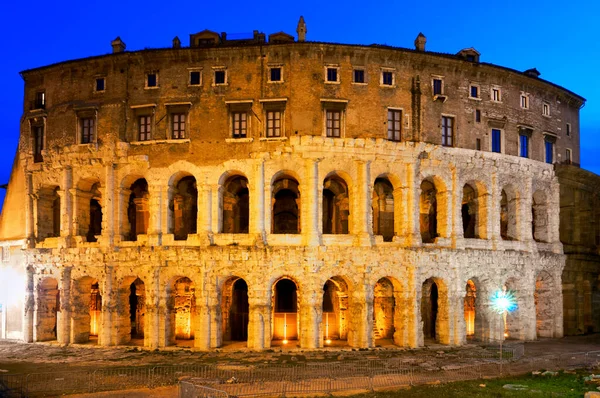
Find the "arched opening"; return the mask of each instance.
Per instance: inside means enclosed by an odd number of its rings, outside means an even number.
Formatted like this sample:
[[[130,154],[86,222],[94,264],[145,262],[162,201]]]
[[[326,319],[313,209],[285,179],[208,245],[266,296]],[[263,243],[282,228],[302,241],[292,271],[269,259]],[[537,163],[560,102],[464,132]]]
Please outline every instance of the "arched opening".
[[[90,208],[89,215],[90,218],[88,231],[86,235],[86,240],[89,242],[96,242],[98,237],[102,232],[102,216],[103,218],[101,203],[96,199],[91,199],[89,204]]]
[[[438,224],[437,220],[438,216],[437,190],[434,184],[428,180],[424,180],[421,184],[421,189],[419,207],[420,205],[420,228],[421,238],[423,243],[433,243],[438,235]]]
[[[195,287],[193,282],[188,277],[181,277],[176,279],[172,287],[170,298],[168,302],[168,313],[170,314],[171,336],[169,344],[174,344],[185,346],[192,346],[195,335],[195,326],[196,306]]]
[[[228,178],[224,185],[222,209],[223,213],[222,218],[224,233],[248,233],[249,229],[249,196],[248,181],[246,177],[237,175]]]
[[[477,295],[477,291],[475,283],[471,280],[468,280],[466,286],[466,291],[464,299],[464,315],[466,327],[466,335],[468,339],[475,336],[476,309]]]
[[[98,341],[91,336],[97,337],[101,324],[102,298],[99,289],[98,281],[90,277],[83,277],[73,283],[73,289],[71,293],[73,305],[71,315],[71,341],[74,343],[86,343],[91,340]]]
[[[548,229],[548,205],[546,195],[543,191],[538,190],[533,194],[532,213],[532,235],[534,240],[538,242],[549,242]]]
[[[172,213],[172,231],[175,240],[186,240],[189,234],[197,234],[198,194],[196,180],[193,176],[185,176],[180,179],[174,184],[171,201],[169,209]]]
[[[39,242],[49,237],[60,237],[61,211],[61,200],[59,194],[58,195],[59,187],[46,187],[42,188],[38,191],[37,206],[37,238]]]
[[[400,302],[401,298],[401,291],[399,283],[393,279],[385,277],[378,280],[374,288],[373,328],[373,335],[377,345],[382,345],[388,343],[402,344],[401,335],[403,331],[402,314],[402,308]]]
[[[280,341],[285,344],[293,340],[298,340],[298,318],[297,313],[298,305],[297,288],[296,283],[289,279],[284,278],[276,282],[273,289],[273,328],[272,332],[273,340]]]
[[[301,232],[300,221],[300,197],[299,184],[295,178],[285,175],[283,175],[274,182],[272,189],[272,232],[275,234],[297,234]]]
[[[393,186],[387,178],[377,178],[374,185],[372,201],[373,221],[373,233],[376,235],[382,235],[385,242],[390,242],[393,240],[394,232],[394,203]]]
[[[143,345],[143,341],[145,329],[145,284],[141,279],[137,278],[129,285],[129,309],[130,331],[131,340],[141,340],[141,344]]]
[[[422,331],[425,342],[435,343],[448,344],[450,339],[449,332],[448,305],[447,289],[441,280],[437,278],[429,278],[422,284],[421,301],[421,311]]]
[[[501,192],[500,209],[500,232],[502,240],[518,240],[518,214],[517,216],[518,208],[517,192],[511,185],[505,187]]]
[[[477,208],[477,197],[475,189],[470,184],[466,184],[463,188],[463,195],[461,211],[463,227],[463,236],[468,239],[479,238],[477,234],[477,225],[478,219]]]
[[[551,275],[546,272],[542,272],[536,277],[534,298],[536,314],[536,331],[538,337],[555,337],[555,318],[556,312],[555,299],[556,295],[554,281]]]
[[[100,189],[100,184],[97,179],[91,178],[79,180],[73,199],[75,203],[77,228],[76,235],[85,237],[87,242],[96,242],[98,237],[102,232],[102,195]]]
[[[148,185],[146,179],[142,178],[137,180],[131,185],[127,214],[130,227],[128,240],[136,241],[138,235],[146,234],[148,229],[149,221],[149,205],[148,200],[149,196],[148,189]]]
[[[35,328],[35,341],[48,341],[57,340],[57,312],[60,311],[60,292],[58,288],[58,283],[56,279],[48,277],[41,280],[37,287],[36,319]]]
[[[236,277],[231,277],[224,284],[221,300],[222,324],[222,334],[224,342],[246,342],[248,338],[249,310],[248,291],[248,285],[244,279]]]
[[[325,179],[323,187],[322,210],[322,224],[323,234],[349,234],[349,222],[350,210],[348,186],[342,178],[336,175],[334,175]]]
[[[322,308],[322,316],[321,329],[323,333],[323,339],[326,346],[332,344],[332,341],[347,340],[348,336],[349,320],[348,318],[349,314],[348,310],[349,306],[349,289],[347,283],[341,277],[332,277],[323,285]]]
[[[506,193],[503,189],[501,193],[500,208],[500,232],[502,240],[510,240],[508,233],[509,216],[508,213],[508,201]]]

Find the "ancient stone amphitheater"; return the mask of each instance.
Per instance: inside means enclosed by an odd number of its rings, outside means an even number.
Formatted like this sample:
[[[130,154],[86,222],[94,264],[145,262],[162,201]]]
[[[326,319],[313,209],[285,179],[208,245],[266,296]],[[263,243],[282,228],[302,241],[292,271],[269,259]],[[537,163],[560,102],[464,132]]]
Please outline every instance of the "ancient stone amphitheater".
[[[519,71],[482,62],[472,47],[451,55],[426,51],[424,35],[417,36],[414,49],[305,41],[306,27],[301,18],[296,38],[283,32],[235,39],[208,30],[192,35],[187,48],[175,37],[172,48],[127,51],[119,38],[112,42],[113,53],[23,71],[25,100],[19,148],[8,190],[1,226],[3,271],[15,280],[15,303],[3,307],[3,338],[108,345],[142,344],[150,349],[178,345],[207,350],[235,343],[257,351],[281,345],[311,349],[329,346],[373,347],[380,344],[414,348],[429,343],[460,345],[470,340],[531,339],[563,336],[563,302],[561,278],[566,259],[559,238],[559,185],[552,163],[579,162],[579,111],[585,99],[540,77],[538,70]],[[489,297],[505,288],[515,293],[518,310],[502,315],[492,311]]]

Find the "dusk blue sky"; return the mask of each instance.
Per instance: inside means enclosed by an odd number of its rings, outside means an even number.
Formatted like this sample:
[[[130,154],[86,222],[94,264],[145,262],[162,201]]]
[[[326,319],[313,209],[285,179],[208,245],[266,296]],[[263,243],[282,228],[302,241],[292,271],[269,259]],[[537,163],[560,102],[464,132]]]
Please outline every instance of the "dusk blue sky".
[[[0,37],[5,38],[1,49],[0,132],[0,183],[7,182],[17,146],[23,98],[23,83],[19,71],[62,61],[109,53],[111,40],[120,35],[130,51],[148,48],[170,47],[173,36],[179,36],[184,46],[189,45],[189,34],[208,29],[220,32],[251,34],[254,29],[268,34],[283,30],[294,35],[299,16],[303,14],[308,28],[307,40],[368,45],[373,43],[412,48],[415,37],[421,31],[427,36],[427,50],[454,54],[462,48],[475,47],[481,54],[481,60],[523,71],[535,67],[541,72],[541,77],[566,88],[586,98],[587,102],[581,113],[581,166],[600,175],[600,38],[599,31],[600,1],[468,1],[401,2],[390,0],[385,2],[351,1],[340,2],[324,1],[176,1],[80,1],[76,2],[31,0],[18,2],[6,0],[0,8]]]

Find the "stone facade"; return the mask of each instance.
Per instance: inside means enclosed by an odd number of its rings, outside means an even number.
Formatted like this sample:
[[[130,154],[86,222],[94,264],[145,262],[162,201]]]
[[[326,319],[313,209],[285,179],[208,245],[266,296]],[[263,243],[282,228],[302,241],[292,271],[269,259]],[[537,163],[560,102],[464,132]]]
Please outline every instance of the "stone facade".
[[[183,48],[177,39],[172,49],[126,52],[121,39],[113,41],[114,54],[66,62],[24,72],[25,102],[19,149],[0,226],[5,250],[16,253],[9,262],[23,291],[21,321],[3,329],[26,341],[88,342],[95,335],[99,345],[141,344],[154,349],[182,343],[206,350],[239,340],[256,350],[292,343],[309,350],[336,342],[354,347],[373,347],[382,339],[404,347],[419,347],[430,341],[459,346],[470,338],[492,342],[506,337],[525,340],[563,336],[561,276],[566,261],[559,238],[559,184],[552,164],[568,154],[573,162],[579,162],[579,109],[584,99],[535,75],[479,62],[479,54],[471,48],[454,55],[425,52],[425,36],[418,37],[418,50],[305,42],[306,27],[301,19],[298,42],[284,32],[237,42],[207,30],[191,36],[191,47]],[[504,318],[491,311],[489,297],[503,286],[515,292],[519,309]]]

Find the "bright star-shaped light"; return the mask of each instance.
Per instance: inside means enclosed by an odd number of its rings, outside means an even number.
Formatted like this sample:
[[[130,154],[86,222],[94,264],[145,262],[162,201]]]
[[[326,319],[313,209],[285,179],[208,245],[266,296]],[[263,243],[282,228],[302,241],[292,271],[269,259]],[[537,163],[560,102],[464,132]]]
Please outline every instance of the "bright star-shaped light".
[[[510,312],[514,311],[517,307],[516,299],[514,293],[508,289],[504,291],[499,291],[495,292],[491,299],[492,308],[496,313],[502,314],[506,312]]]

